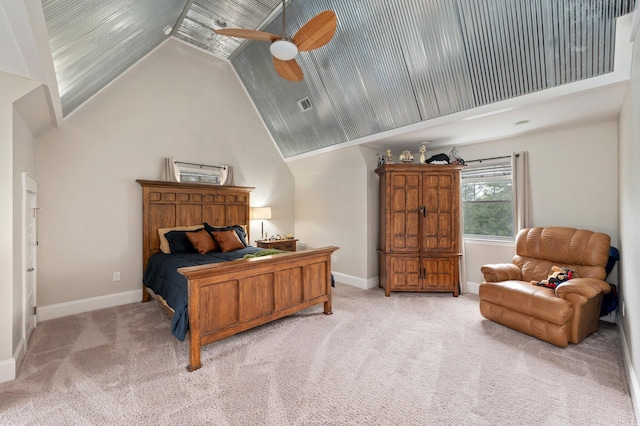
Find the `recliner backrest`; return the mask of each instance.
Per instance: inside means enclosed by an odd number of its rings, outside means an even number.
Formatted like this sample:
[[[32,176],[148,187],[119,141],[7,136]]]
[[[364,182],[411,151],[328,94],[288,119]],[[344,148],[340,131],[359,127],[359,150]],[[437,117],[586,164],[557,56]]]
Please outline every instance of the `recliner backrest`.
[[[536,227],[521,229],[516,238],[516,254],[512,262],[521,268],[524,281],[539,281],[547,278],[553,265],[575,270],[577,277],[590,277],[604,280],[606,276],[605,267],[609,258],[610,239],[609,235],[602,233],[565,227]]]

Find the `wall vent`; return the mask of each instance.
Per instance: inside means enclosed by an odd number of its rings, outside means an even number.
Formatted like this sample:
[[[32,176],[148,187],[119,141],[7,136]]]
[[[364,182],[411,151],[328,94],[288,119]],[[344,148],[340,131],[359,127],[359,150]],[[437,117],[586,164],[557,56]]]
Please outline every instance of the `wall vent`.
[[[311,102],[309,97],[307,96],[297,101],[298,105],[303,112],[314,108]]]

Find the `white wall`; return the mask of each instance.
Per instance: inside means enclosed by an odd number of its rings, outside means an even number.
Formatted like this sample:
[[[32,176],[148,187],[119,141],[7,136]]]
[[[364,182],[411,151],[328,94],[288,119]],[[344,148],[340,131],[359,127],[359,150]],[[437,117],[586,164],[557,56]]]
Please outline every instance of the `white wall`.
[[[15,295],[16,288],[16,264],[21,264],[21,251],[15,252],[14,229],[16,225],[14,222],[15,204],[21,202],[20,193],[14,194],[14,175],[19,172],[14,165],[14,150],[21,150],[20,141],[14,142],[14,102],[37,86],[35,82],[24,78],[0,72],[0,237],[0,292],[0,382],[14,379],[16,366],[13,357],[16,347],[14,343],[14,299],[20,296]],[[22,159],[22,153],[27,151],[22,151],[16,155]]]
[[[640,166],[640,122],[638,118],[640,114],[640,44],[637,37],[634,46],[631,80],[619,118],[619,191],[620,249],[620,275],[618,321],[621,326],[626,363],[629,370],[629,380],[636,416],[640,417],[640,393],[638,373],[640,369],[640,321],[640,288],[637,283],[640,272],[640,197]]]
[[[11,359],[13,350],[12,337],[13,295],[13,188],[12,182],[13,164],[12,97],[4,95],[3,89],[11,84],[13,76],[0,72],[0,233],[1,237],[0,244],[0,362],[6,362]]]
[[[22,56],[18,47],[17,41],[11,29],[10,21],[3,7],[3,2],[0,2],[0,52],[4,52],[0,57],[0,71],[17,75],[27,75],[28,72]]]
[[[50,118],[57,123],[62,120],[62,110],[55,72],[49,43],[49,39],[41,0],[0,0],[0,53],[0,71],[22,76],[43,84],[47,95],[47,109],[53,110],[54,116]]]
[[[13,349],[17,348],[21,343],[22,336],[23,300],[23,241],[22,237],[23,223],[23,189],[22,174],[26,172],[35,177],[35,140],[28,126],[18,110],[14,107],[13,122],[13,140],[14,144],[13,157],[13,246],[14,260],[13,268],[14,272],[13,281],[14,296],[13,301]]]
[[[368,255],[367,275],[368,279],[368,287],[375,287],[379,284],[377,278],[379,274],[378,264],[379,262],[377,249],[379,248],[378,241],[380,226],[379,207],[380,209],[380,180],[375,170],[377,166],[378,151],[370,148],[360,147],[367,172],[367,222],[368,226],[367,233],[367,239],[368,243],[366,248]]]
[[[484,281],[481,271],[481,267],[486,264],[505,263],[511,263],[514,256],[515,249],[513,241],[491,241],[473,240],[472,239],[464,241],[464,263],[465,263],[468,292],[477,294],[479,290],[478,285]]]
[[[275,218],[271,223],[276,233],[293,230],[293,177],[284,163],[229,64],[175,40],[170,39],[68,117],[61,126],[45,133],[37,139],[36,155],[39,186],[40,215],[38,305],[46,308],[78,300],[120,294],[130,294],[138,301],[142,282],[142,219],[141,190],[135,179],[160,179],[164,157],[171,157],[181,161],[233,165],[236,185],[256,187],[251,196],[253,205],[272,205]],[[252,238],[260,234],[258,223],[251,226]],[[112,281],[113,272],[121,272],[121,282]]]
[[[295,178],[296,237],[300,239],[300,246],[312,248],[333,245],[341,247],[333,257],[332,268],[339,281],[366,288],[367,278],[374,277],[376,272],[375,253],[377,234],[373,235],[369,221],[371,191],[375,191],[378,183],[372,184],[371,174],[376,162],[375,151],[365,148],[356,146],[287,162]]]
[[[565,226],[589,229],[609,234],[614,244],[618,243],[617,220],[617,171],[618,167],[617,124],[615,120],[606,122],[550,131],[483,143],[456,147],[461,157],[468,161],[483,158],[509,155],[513,152],[528,151],[530,168],[533,226]],[[451,147],[437,151],[448,153]]]

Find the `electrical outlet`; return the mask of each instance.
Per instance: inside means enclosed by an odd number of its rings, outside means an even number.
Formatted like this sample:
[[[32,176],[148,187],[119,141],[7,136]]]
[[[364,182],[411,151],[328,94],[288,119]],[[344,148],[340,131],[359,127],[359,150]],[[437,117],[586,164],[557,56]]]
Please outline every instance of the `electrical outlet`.
[[[333,256],[332,254],[332,261],[335,263],[337,263],[338,259],[338,256],[334,254]]]
[[[625,304],[624,299],[621,304],[621,306],[622,316],[625,317],[626,315],[626,313]]]
[[[120,272],[113,272],[113,280],[114,282],[119,281],[120,281]]]

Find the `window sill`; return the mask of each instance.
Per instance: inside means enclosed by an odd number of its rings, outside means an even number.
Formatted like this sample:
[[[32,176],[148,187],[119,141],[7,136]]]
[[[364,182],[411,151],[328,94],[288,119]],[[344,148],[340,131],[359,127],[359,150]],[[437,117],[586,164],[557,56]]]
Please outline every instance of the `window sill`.
[[[481,245],[499,246],[508,247],[515,247],[515,240],[497,239],[493,239],[489,237],[464,237],[464,244]]]

